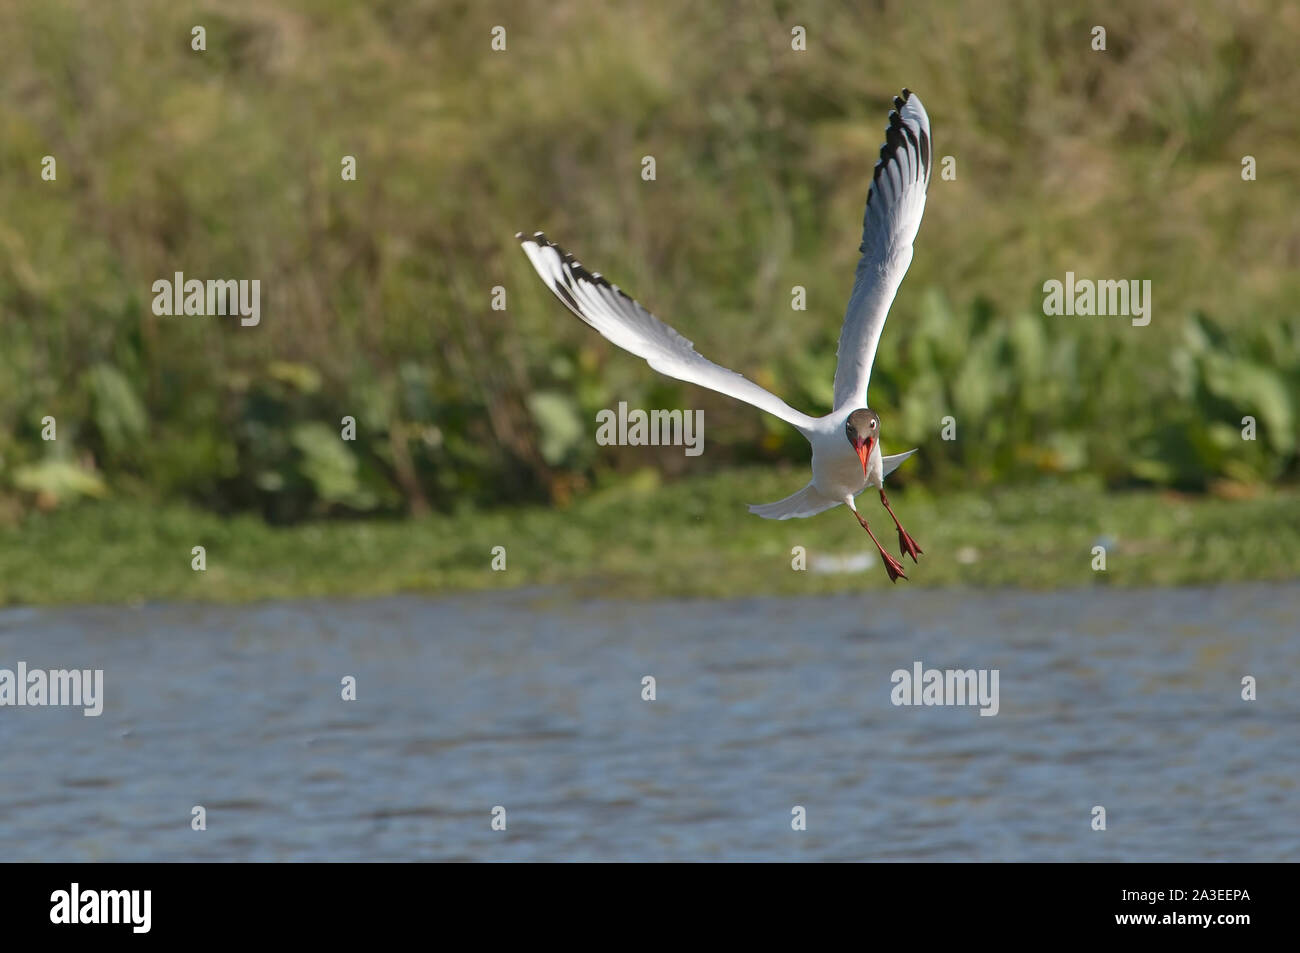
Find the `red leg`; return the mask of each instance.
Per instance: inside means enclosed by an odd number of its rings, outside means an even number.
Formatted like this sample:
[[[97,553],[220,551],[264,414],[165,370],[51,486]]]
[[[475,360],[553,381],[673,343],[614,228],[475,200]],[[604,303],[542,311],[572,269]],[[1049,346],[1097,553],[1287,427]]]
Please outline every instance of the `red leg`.
[[[873,542],[877,547],[892,582],[896,582],[898,578],[907,579],[902,565],[883,548],[871,530],[867,522],[855,509],[854,514],[863,528],[867,531]]]
[[[904,529],[890,506],[883,488],[880,489],[880,500],[893,519],[897,528],[900,547],[900,555],[910,555],[916,563],[917,557],[924,552],[915,541]]]

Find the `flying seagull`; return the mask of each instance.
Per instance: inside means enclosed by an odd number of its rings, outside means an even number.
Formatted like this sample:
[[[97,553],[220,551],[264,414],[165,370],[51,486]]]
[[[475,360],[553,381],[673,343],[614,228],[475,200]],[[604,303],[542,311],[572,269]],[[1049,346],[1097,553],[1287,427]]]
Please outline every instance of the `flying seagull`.
[[[924,211],[932,158],[929,119],[920,99],[905,88],[895,100],[867,196],[860,258],[839,341],[832,412],[822,417],[806,416],[748,379],[702,357],[688,340],[599,274],[592,272],[542,233],[515,235],[533,266],[552,292],[577,316],[614,344],[646,360],[652,368],[670,377],[702,386],[750,404],[794,426],[811,442],[813,480],[785,500],[748,507],[750,511],[766,519],[804,518],[845,503],[876,545],[892,582],[905,577],[902,564],[884,549],[855,504],[855,497],[868,487],[878,487],[881,502],[896,525],[901,555],[910,555],[915,563],[922,550],[894,516],[882,480],[916,450],[882,457],[880,419],[867,402],[869,377],[888,310],[913,256],[913,245]]]

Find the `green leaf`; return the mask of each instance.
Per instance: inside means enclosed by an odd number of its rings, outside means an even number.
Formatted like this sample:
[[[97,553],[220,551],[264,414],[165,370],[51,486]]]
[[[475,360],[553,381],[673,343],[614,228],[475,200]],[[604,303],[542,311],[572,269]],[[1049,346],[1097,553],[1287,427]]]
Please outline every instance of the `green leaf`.
[[[69,462],[51,459],[21,467],[15,470],[13,480],[15,488],[32,493],[47,494],[59,502],[80,497],[104,498],[108,495],[107,487],[98,475]]]
[[[146,410],[126,377],[115,367],[103,363],[93,366],[86,374],[86,384],[92,400],[92,411],[95,423],[108,452],[115,456],[124,454],[147,434],[148,422]]]
[[[304,394],[313,394],[321,387],[321,375],[316,369],[304,364],[281,361],[272,361],[267,365],[266,372],[269,377],[286,384]]]
[[[586,431],[576,403],[572,398],[563,393],[539,391],[528,396],[527,405],[540,431],[540,451],[548,464],[557,465],[564,461],[583,438]]]
[[[1244,412],[1257,416],[1261,435],[1278,454],[1288,456],[1296,446],[1295,421],[1291,395],[1284,379],[1274,369],[1247,360],[1217,353],[1209,353],[1204,356],[1204,380],[1209,391],[1215,396]]]
[[[319,498],[325,502],[341,504],[360,509],[373,507],[376,501],[373,494],[363,489],[358,479],[358,461],[346,446],[338,431],[322,423],[311,422],[295,426],[291,439],[294,446],[303,456],[301,472],[312,484]]]

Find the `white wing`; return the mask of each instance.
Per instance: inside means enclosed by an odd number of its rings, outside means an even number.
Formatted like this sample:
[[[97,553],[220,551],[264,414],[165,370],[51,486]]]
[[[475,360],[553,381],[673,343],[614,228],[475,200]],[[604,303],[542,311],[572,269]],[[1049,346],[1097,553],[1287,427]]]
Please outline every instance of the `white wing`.
[[[882,478],[887,476],[895,470],[908,458],[917,452],[916,448],[905,452],[893,455],[886,455],[882,457]]]
[[[533,266],[553,293],[575,314],[612,343],[646,360],[651,367],[670,377],[696,384],[740,400],[768,412],[802,430],[813,427],[813,419],[795,410],[769,392],[741,375],[713,363],[694,350],[692,343],[600,275],[589,271],[568,253],[538,232],[532,238],[516,235]]]
[[[923,214],[931,167],[931,145],[929,119],[918,97],[903,88],[902,96],[894,99],[895,110],[890,112],[886,143],[882,146],[867,199],[860,259],[839,342],[834,389],[834,407],[866,407],[868,383],[879,340],[890,305],[912,259],[913,245]]]

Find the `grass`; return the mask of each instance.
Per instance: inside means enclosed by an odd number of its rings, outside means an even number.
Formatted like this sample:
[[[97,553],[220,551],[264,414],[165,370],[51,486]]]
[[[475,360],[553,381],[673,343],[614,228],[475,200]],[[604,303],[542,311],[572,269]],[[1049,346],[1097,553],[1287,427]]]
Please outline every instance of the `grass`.
[[[1274,0],[1108,0],[706,4],[533,0],[494,4],[424,0],[230,0],[226,2],[11,0],[0,10],[0,378],[0,491],[26,506],[66,482],[102,479],[116,493],[294,518],[331,508],[385,514],[563,499],[573,485],[644,463],[636,448],[599,448],[589,438],[595,412],[617,405],[703,408],[709,421],[710,466],[806,460],[802,438],[727,398],[663,379],[574,321],[542,285],[512,235],[541,227],[694,340],[702,352],[809,411],[828,410],[840,323],[858,257],[863,205],[892,97],[906,84],[926,102],[937,161],[914,258],[882,339],[870,396],[897,444],[927,446],[911,475],[936,491],[1089,470],[1105,480],[1202,488],[1216,478],[1267,485],[1300,479],[1300,251],[1293,212],[1300,148],[1300,72],[1294,64],[1300,5]],[[1070,271],[1082,277],[1152,281],[1153,322],[1044,316],[1042,283]],[[153,314],[152,283],[175,274],[261,280],[262,323]],[[1247,445],[1239,433],[1244,415],[1258,419],[1260,439]],[[960,421],[960,440],[935,440],[946,416]],[[358,422],[355,442],[337,439],[344,415]],[[495,25],[509,29],[508,50],[490,48]],[[791,49],[793,26],[807,28],[808,49]],[[1106,26],[1107,50],[1093,49],[1093,26]],[[206,50],[191,48],[191,29],[206,27]],[[342,157],[357,158],[357,179],[342,178]],[[805,288],[807,313],[792,311],[794,288]],[[43,156],[57,160],[57,177],[41,179]],[[44,439],[44,418],[58,419],[58,441]],[[656,158],[656,179],[642,179],[643,157]],[[1242,179],[1244,157],[1257,163],[1256,179]]]
[[[568,508],[523,507],[401,521],[334,521],[275,528],[247,515],[229,519],[180,505],[153,507],[131,501],[90,503],[30,516],[0,530],[0,604],[131,603],[150,601],[236,602],[318,596],[373,596],[402,592],[435,593],[542,585],[563,587],[578,595],[610,597],[691,597],[817,593],[890,587],[877,557],[871,556],[862,572],[818,572],[827,559],[871,553],[865,534],[841,507],[809,520],[774,522],[748,515],[743,503],[775,500],[800,486],[799,473],[737,470],[661,485],[652,470],[587,495]],[[1058,484],[931,496],[918,489],[894,490],[890,502],[926,552],[904,585],[1057,587],[1174,585],[1296,578],[1300,573],[1300,494],[1290,491],[1232,500],[1149,491],[1107,492],[1095,486]],[[864,508],[883,541],[894,542],[889,521],[874,499],[863,496]],[[810,571],[792,571],[792,547],[805,547]],[[190,565],[195,544],[206,548],[207,570],[196,573]],[[1106,546],[1106,572],[1092,571],[1093,546]],[[506,547],[506,571],[490,570],[494,546]]]

